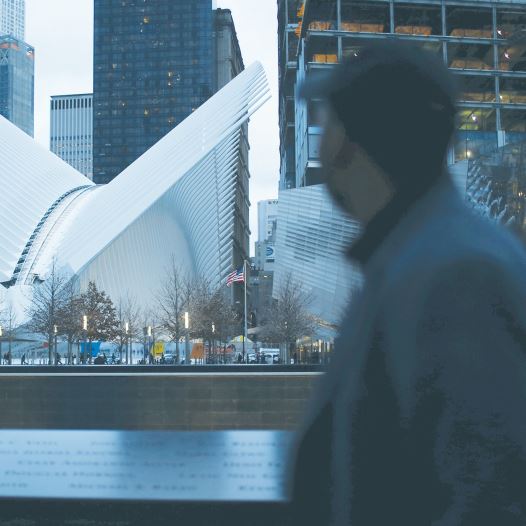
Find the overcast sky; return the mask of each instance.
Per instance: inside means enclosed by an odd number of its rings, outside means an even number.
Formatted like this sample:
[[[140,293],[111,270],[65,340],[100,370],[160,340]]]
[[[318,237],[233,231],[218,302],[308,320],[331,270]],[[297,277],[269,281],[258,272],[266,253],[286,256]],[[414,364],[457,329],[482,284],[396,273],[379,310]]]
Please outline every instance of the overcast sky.
[[[92,92],[93,16],[93,0],[26,0],[26,41],[36,49],[35,78],[35,140],[49,148],[49,100],[51,95]],[[250,197],[252,203],[250,225],[252,233],[251,242],[251,254],[257,234],[257,201],[277,197],[279,170],[278,95],[277,60],[277,17],[275,0],[216,0],[217,7],[231,9],[233,15],[244,60],[246,66],[259,59],[266,71],[272,91],[272,99],[252,118],[249,129],[251,182]]]

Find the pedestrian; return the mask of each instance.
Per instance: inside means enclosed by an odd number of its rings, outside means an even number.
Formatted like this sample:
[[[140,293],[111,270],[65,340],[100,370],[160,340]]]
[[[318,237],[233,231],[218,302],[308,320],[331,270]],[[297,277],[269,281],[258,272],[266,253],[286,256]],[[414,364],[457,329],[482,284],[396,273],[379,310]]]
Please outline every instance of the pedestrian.
[[[364,284],[347,310],[331,363],[300,432],[292,475],[295,524],[312,525],[522,525],[526,524],[526,393],[525,389],[526,369],[526,252],[512,234],[471,213],[454,188],[446,169],[446,154],[455,125],[456,91],[454,80],[440,58],[420,49],[392,41],[364,46],[324,78],[305,84],[302,94],[307,99],[325,100],[326,110],[321,150],[323,177],[332,196],[344,211],[361,223],[362,233],[349,250],[349,258],[362,269]]]
[[[27,364],[26,359],[26,354],[24,353],[21,358],[21,365],[25,365]]]
[[[56,365],[62,365],[61,357],[60,353],[56,352],[55,355],[55,361]]]

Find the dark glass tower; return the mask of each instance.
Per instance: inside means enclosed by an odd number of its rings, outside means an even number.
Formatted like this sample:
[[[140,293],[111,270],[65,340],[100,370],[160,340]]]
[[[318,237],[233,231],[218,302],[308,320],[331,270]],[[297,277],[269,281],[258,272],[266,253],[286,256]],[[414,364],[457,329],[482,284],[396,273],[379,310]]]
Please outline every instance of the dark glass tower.
[[[0,36],[0,114],[6,118],[29,135],[33,137],[34,129],[34,48],[22,41],[10,36]]]
[[[105,183],[110,181],[198,107],[213,94],[216,81],[214,52],[212,0],[158,0],[154,2],[142,0],[95,0],[94,7],[94,131],[93,160],[94,182]]]

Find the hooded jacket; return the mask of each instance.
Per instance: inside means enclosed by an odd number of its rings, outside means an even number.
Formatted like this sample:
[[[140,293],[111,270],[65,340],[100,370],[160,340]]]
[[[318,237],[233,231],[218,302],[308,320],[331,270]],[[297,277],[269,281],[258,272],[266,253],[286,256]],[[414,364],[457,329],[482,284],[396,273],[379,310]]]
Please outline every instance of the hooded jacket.
[[[294,452],[293,483],[294,524],[372,526],[443,526],[526,525],[526,254],[518,240],[502,228],[474,215],[463,203],[447,177],[443,177],[401,213],[402,207],[393,205],[394,215],[387,213],[368,229],[351,253],[363,265],[364,287],[353,299],[345,317],[330,368],[314,396]]]

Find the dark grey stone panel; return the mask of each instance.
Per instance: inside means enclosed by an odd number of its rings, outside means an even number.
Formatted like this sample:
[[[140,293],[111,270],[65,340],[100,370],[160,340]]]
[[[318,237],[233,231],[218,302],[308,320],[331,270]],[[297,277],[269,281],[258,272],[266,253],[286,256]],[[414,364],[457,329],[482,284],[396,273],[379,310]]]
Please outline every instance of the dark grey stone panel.
[[[85,429],[165,429],[169,430],[226,429],[297,429],[320,374],[315,372],[297,374],[245,373],[241,371],[234,374],[215,373],[205,374],[192,374],[176,372],[161,374],[109,374],[97,375],[92,372],[59,374],[24,374],[11,370],[7,375],[0,369],[0,428]]]

